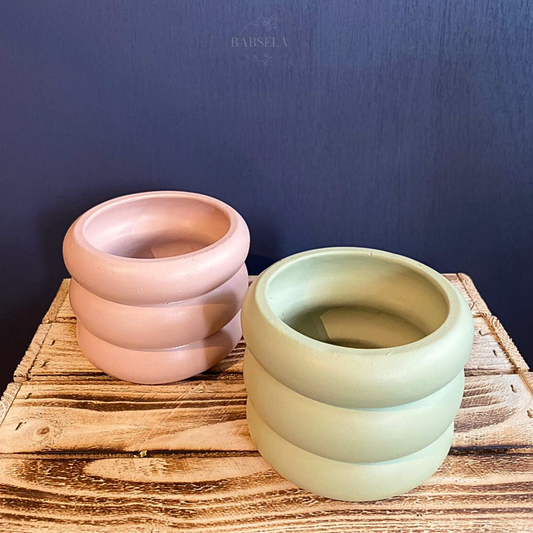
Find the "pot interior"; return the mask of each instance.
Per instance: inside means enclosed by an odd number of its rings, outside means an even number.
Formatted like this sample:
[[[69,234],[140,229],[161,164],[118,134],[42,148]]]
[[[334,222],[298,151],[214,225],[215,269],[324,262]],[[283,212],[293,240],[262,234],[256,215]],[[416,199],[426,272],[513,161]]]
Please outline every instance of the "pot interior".
[[[437,282],[415,266],[364,251],[355,253],[344,252],[319,254],[302,258],[289,264],[274,275],[267,287],[267,301],[278,317],[293,329],[306,336],[329,344],[363,349],[386,348],[404,345],[420,340],[434,331],[445,321],[449,311],[448,299]]]
[[[108,205],[95,212],[86,223],[84,230],[85,237],[92,246],[104,252],[122,257],[143,259],[173,257],[193,252],[209,246],[222,238],[230,229],[230,221],[225,212],[214,205],[196,198],[176,196],[150,196],[124,199]]]

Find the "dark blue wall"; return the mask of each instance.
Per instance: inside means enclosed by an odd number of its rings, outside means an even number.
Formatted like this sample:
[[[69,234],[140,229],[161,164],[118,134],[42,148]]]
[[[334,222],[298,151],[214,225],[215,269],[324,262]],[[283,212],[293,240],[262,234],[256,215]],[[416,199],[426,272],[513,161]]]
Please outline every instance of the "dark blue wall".
[[[6,382],[66,272],[61,261],[61,239],[70,223],[87,208],[116,195],[151,189],[183,189],[208,193],[229,202],[245,216],[252,233],[252,254],[273,259],[316,246],[353,245],[381,248],[411,256],[443,272],[467,271],[526,356],[532,353],[533,133],[533,14],[530,1],[397,0],[338,1],[138,0],[44,1],[2,0],[0,11],[1,344],[2,378]],[[246,58],[240,47],[232,47],[232,37],[265,34],[266,26],[244,28],[261,15],[278,19],[270,34],[286,40],[267,65]]]

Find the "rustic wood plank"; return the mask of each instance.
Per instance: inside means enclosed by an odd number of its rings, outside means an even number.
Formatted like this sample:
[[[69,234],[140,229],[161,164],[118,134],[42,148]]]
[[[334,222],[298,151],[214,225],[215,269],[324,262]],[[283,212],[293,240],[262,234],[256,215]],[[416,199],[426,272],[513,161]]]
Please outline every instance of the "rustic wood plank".
[[[21,361],[14,372],[14,382],[22,382],[29,379],[29,374],[47,336],[51,326],[50,324],[40,324],[32,340]]]
[[[135,385],[117,381],[104,384],[79,383],[75,384],[28,382],[24,384],[0,428],[0,453],[36,452],[47,451],[95,451],[186,450],[253,450],[245,419],[246,394],[244,384],[241,380],[226,380],[186,381],[164,386]]]
[[[533,396],[533,372],[528,372],[526,373],[522,373],[521,376],[523,380],[524,384],[529,390],[532,396]],[[533,409],[529,409],[527,412],[529,418],[533,419]]]
[[[488,323],[506,356],[513,366],[516,372],[527,372],[530,368],[518,350],[516,346],[501,323],[498,318],[492,315],[487,318]]]
[[[463,293],[473,312],[476,333],[472,354],[468,363],[465,396],[457,418],[452,452],[436,475],[409,494],[381,502],[358,504],[327,500],[298,489],[271,470],[254,449],[245,422],[246,395],[242,378],[243,341],[230,356],[208,372],[181,383],[156,387],[130,384],[110,378],[90,365],[79,351],[75,338],[75,320],[67,298],[69,280],[64,281],[59,292],[15,374],[16,382],[9,385],[0,403],[0,522],[7,531],[169,531],[176,528],[194,531],[309,531],[450,532],[533,532],[533,512],[530,503],[533,491],[533,376],[497,318],[493,317],[467,275],[445,275]]]
[[[212,454],[207,456],[186,454],[139,458],[109,457],[60,458],[51,456],[25,458],[15,457],[0,458],[0,518],[4,529],[13,532],[79,532],[122,531],[165,532],[177,528],[193,532],[284,533],[291,531],[321,532],[440,533],[458,532],[467,533],[528,533],[533,523],[533,457],[531,453],[462,453],[449,455],[437,473],[425,483],[405,495],[373,503],[360,503],[329,500],[298,489],[269,468],[268,464],[256,453],[236,455]]]
[[[71,452],[115,452],[149,450],[244,451],[255,450],[249,437],[245,417],[246,392],[242,379],[224,380],[190,380],[170,385],[158,386],[136,385],[118,381],[104,384],[79,382],[71,384],[31,381],[22,384],[0,429],[0,453]],[[508,447],[533,446],[533,419],[528,414],[533,408],[533,395],[519,374],[467,377],[464,398],[456,420],[454,446],[459,448],[482,447]]]
[[[516,372],[516,368],[509,356],[500,342],[489,321],[486,316],[478,316],[474,318],[474,340],[470,356],[465,366],[465,371],[466,375],[507,374]]]
[[[456,419],[455,432],[453,446],[459,448],[477,447],[477,448],[533,446],[533,420],[528,413],[533,407],[533,395],[521,375],[512,374],[508,375],[478,376],[466,378],[464,397]]]
[[[475,316],[481,314],[489,316],[491,313],[488,307],[475,286],[472,279],[467,275],[463,273],[458,273],[457,277],[461,284],[463,289],[456,285],[469,304],[471,302],[470,308]]]
[[[481,318],[486,321],[493,336],[499,344],[507,359],[511,367],[513,372],[526,372],[530,369],[527,364],[519,352],[514,343],[498,319],[491,313],[472,280],[469,276],[463,273],[445,275],[459,290],[469,305],[474,317],[475,325],[477,329],[476,318]],[[499,350],[495,350],[495,356]]]
[[[64,279],[61,284],[57,294],[52,303],[48,311],[43,319],[43,324],[47,324],[56,321],[60,312],[64,307],[66,302],[68,303],[68,307],[70,307],[70,303],[68,297],[69,290],[70,284],[70,279]],[[73,314],[71,309],[70,311],[72,315]]]
[[[0,427],[8,413],[10,409],[12,404],[16,397],[20,387],[19,383],[9,383],[6,388],[0,399]]]

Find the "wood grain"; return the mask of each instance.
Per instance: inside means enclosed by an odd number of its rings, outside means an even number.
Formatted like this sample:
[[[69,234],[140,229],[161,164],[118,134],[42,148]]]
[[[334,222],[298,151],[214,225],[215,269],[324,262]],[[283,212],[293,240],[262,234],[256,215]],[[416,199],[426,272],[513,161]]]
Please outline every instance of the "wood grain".
[[[447,275],[445,276],[458,288],[463,296],[470,305],[471,310],[475,316],[480,315],[490,315],[491,313],[483,298],[481,296],[470,276],[469,275],[462,273]],[[451,276],[456,276],[460,284],[455,284],[455,279],[451,279]]]
[[[52,452],[87,452],[97,450],[113,452],[148,450],[246,451],[255,449],[248,435],[245,417],[246,392],[242,379],[211,380],[193,380],[157,387],[131,384],[123,382],[100,384],[82,382],[74,384],[39,382],[23,383],[0,429],[0,453]],[[527,415],[533,408],[533,397],[520,376],[510,374],[499,376],[471,376],[467,378],[463,402],[456,419],[454,447],[516,447],[533,445],[533,419]]]
[[[0,427],[8,413],[10,409],[12,404],[15,399],[20,388],[20,385],[16,383],[9,383],[0,400]]]
[[[51,328],[51,324],[40,324],[32,340],[21,361],[18,365],[14,373],[14,381],[19,382],[26,381],[33,367],[35,360],[39,355],[43,345],[46,341]]]
[[[298,489],[269,468],[268,464],[255,453],[242,454],[182,454],[139,458],[90,456],[57,458],[53,456],[0,457],[0,521],[9,531],[29,533],[47,531],[123,531],[166,532],[174,528],[195,532],[261,532],[284,533],[291,531],[321,532],[446,533],[452,530],[467,533],[528,533],[533,523],[533,454],[510,451],[506,453],[452,453],[436,474],[421,486],[402,496],[374,503],[354,503],[329,500]]]
[[[498,318],[491,314],[487,319],[488,324],[494,335],[511,364],[517,372],[527,372],[529,368],[526,362],[523,358],[512,340]]]
[[[61,284],[59,289],[51,305],[43,319],[43,324],[47,324],[56,321],[61,311],[61,308],[67,303],[68,307],[70,307],[70,303],[68,297],[70,285],[70,279],[64,279]],[[71,308],[70,310],[71,314],[72,312]]]

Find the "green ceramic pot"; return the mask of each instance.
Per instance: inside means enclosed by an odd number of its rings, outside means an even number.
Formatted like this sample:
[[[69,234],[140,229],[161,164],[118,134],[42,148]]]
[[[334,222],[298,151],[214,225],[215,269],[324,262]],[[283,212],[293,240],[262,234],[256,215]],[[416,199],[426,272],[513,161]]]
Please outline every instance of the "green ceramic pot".
[[[320,495],[335,499],[354,501],[362,501],[377,500],[391,497],[407,492],[421,483],[435,472],[446,457],[451,445],[453,434],[453,425],[449,426],[443,435],[428,446],[417,452],[395,460],[375,463],[358,463],[335,461],[309,452],[298,447],[279,436],[257,414],[249,401],[247,407],[247,417],[250,434],[264,458],[283,476],[297,485]]]
[[[473,323],[471,313],[464,299],[444,277],[416,261],[386,252],[354,248],[333,248],[305,252],[282,260],[263,273],[248,291],[242,308],[242,326],[248,349],[245,358],[245,379],[254,420],[249,428],[259,450],[280,472],[299,485],[326,496],[350,500],[377,499],[390,496],[392,484],[388,482],[380,489],[375,487],[365,495],[361,488],[353,492],[354,482],[332,492],[324,477],[330,466],[335,477],[342,465],[380,464],[378,480],[388,471],[392,477],[402,471],[403,481],[399,493],[414,487],[438,468],[450,445],[453,420],[461,401],[464,384],[463,367],[469,355],[473,339]],[[292,460],[290,468],[278,467],[277,448],[290,447],[301,460]],[[322,459],[321,468],[294,474],[311,460],[305,454]],[[349,468],[353,476],[369,469]],[[263,437],[271,432],[282,440]],[[428,459],[423,461],[414,458],[421,453]]]
[[[290,389],[274,378],[258,363],[248,349],[245,354],[245,379],[249,398],[259,416],[279,435],[297,446],[311,452],[334,460],[365,463],[390,460],[413,453],[427,446],[443,434],[453,421],[460,404],[464,387],[464,373],[460,372],[450,383],[428,397],[406,404],[394,407],[374,409],[341,408],[313,400]]]

